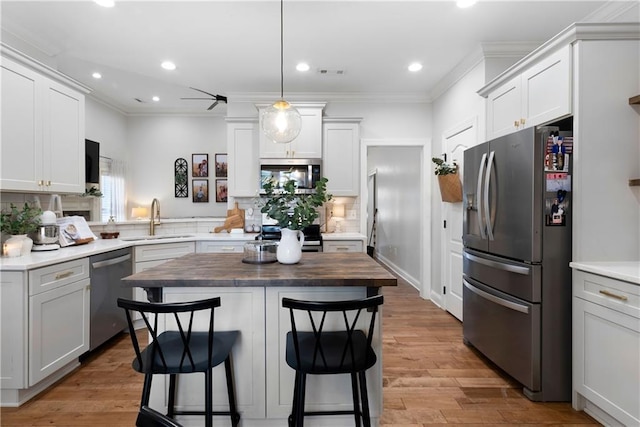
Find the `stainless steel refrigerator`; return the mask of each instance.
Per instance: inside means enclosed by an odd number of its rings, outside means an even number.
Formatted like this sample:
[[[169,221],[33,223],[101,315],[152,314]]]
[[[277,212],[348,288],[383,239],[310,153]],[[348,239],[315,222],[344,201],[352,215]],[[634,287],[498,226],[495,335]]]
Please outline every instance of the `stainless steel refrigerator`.
[[[463,202],[465,207],[463,223],[463,326],[464,342],[474,347],[521,384],[525,395],[533,401],[571,401],[571,272],[569,265],[571,257],[571,168],[573,141],[570,132],[548,126],[527,129],[472,147],[464,152]]]

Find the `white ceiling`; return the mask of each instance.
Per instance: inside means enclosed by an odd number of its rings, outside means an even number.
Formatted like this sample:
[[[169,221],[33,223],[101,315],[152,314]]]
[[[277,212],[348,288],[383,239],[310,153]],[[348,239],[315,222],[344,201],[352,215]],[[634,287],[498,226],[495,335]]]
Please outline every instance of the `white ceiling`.
[[[0,5],[3,42],[27,52],[92,89],[94,96],[127,113],[152,112],[204,112],[211,102],[178,99],[199,96],[190,86],[234,99],[277,97],[280,90],[280,5],[278,0],[246,1],[117,1],[114,8],[103,8],[88,0],[64,1],[2,1]],[[583,20],[603,6],[606,1],[481,1],[470,9],[459,9],[453,1],[368,1],[286,0],[284,4],[284,98],[318,95],[373,99],[430,99],[435,86],[460,62],[486,42],[543,42],[574,22]],[[414,60],[424,63],[423,71],[413,74],[407,71],[408,64]],[[174,61],[178,67],[173,73],[160,68],[160,63],[167,59]],[[298,61],[307,61],[312,69],[303,74],[294,70]],[[342,75],[321,75],[319,69],[344,70]],[[215,107],[211,114],[224,114],[226,105]],[[90,76],[98,70],[104,77],[97,81]],[[160,96],[160,102],[150,101],[153,95]]]

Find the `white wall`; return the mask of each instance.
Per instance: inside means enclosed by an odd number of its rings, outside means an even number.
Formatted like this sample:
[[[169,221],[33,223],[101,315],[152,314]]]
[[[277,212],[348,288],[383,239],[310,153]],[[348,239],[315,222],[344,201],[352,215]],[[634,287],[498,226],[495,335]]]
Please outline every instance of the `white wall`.
[[[87,95],[85,102],[85,138],[95,141],[100,143],[100,155],[106,157],[123,160],[128,158],[128,152],[127,119],[125,115],[102,103]]]
[[[380,258],[416,287],[421,287],[422,242],[421,233],[424,215],[420,209],[421,191],[421,165],[423,148],[419,147],[369,147],[367,160],[368,170],[376,170],[377,201],[378,213],[376,220],[376,252]]]
[[[226,123],[223,117],[215,116],[130,116],[128,120],[127,132],[129,160],[128,211],[135,205],[150,206],[152,199],[157,198],[160,202],[162,217],[182,218],[187,217],[226,217],[227,203],[215,203],[215,172],[213,168],[216,153],[226,153]],[[177,158],[185,158],[191,168],[192,162],[191,154],[209,154],[209,178],[197,178],[208,179],[209,189],[209,203],[192,203],[192,177],[189,173],[189,198],[174,198],[174,163]]]

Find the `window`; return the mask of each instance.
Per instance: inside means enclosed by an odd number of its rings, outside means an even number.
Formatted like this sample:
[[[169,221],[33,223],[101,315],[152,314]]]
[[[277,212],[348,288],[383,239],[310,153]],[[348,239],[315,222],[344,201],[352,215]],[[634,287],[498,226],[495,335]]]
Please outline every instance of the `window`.
[[[100,157],[100,181],[102,194],[100,212],[101,222],[107,222],[111,215],[117,221],[122,221],[126,220],[125,206],[126,204],[125,182],[126,170],[126,164],[119,160]]]

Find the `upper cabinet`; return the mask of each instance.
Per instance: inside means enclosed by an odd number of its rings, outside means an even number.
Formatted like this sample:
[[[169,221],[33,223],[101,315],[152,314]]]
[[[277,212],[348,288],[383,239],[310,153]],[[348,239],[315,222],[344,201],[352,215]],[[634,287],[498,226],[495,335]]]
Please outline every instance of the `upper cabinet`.
[[[537,125],[571,114],[571,45],[566,45],[524,70],[519,74],[499,86],[480,93],[487,98],[487,140],[514,132],[521,129]]]
[[[227,119],[227,136],[228,166],[228,183],[229,195],[233,197],[254,197],[258,194],[260,181],[259,170],[259,162],[257,138],[254,136],[258,131],[258,123],[256,119],[246,118],[240,118],[236,119]]]
[[[323,176],[328,178],[327,191],[335,196],[359,196],[360,147],[359,124],[361,119],[357,118],[332,119],[326,118],[323,125]]]
[[[0,187],[6,191],[38,191],[72,193],[84,193],[84,173],[85,99],[77,84],[65,85],[29,67],[3,56],[1,68],[2,90],[1,107],[2,111],[1,126],[1,135],[3,143],[1,149]],[[48,69],[49,73],[56,74],[62,81],[63,77],[53,70]],[[40,63],[39,68],[46,69]]]
[[[308,104],[291,104],[300,112],[302,123],[300,134],[292,141],[286,144],[275,143],[267,138],[263,132],[259,132],[260,152],[260,158],[322,158],[322,113],[326,103],[312,103]],[[261,105],[257,108],[261,111],[269,106]]]

